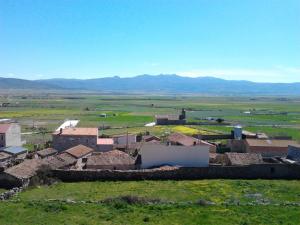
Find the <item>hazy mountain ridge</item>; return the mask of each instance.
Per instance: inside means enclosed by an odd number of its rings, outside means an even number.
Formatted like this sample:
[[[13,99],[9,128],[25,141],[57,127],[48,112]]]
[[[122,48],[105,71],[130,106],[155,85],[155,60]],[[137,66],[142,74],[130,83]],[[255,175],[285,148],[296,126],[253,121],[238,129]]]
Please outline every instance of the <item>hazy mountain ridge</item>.
[[[83,80],[79,79],[57,79],[37,80],[33,81],[10,78],[0,78],[0,88],[9,89],[23,89],[27,88],[44,89],[66,89],[113,92],[125,93],[132,92],[151,92],[174,93],[178,94],[183,93],[216,94],[218,95],[225,94],[257,94],[280,95],[300,95],[300,83],[258,83],[247,81],[226,80],[212,77],[201,77],[193,78],[174,75],[159,75],[155,76],[149,75],[140,75],[140,76],[125,78],[121,78],[117,76],[93,79],[87,79]]]

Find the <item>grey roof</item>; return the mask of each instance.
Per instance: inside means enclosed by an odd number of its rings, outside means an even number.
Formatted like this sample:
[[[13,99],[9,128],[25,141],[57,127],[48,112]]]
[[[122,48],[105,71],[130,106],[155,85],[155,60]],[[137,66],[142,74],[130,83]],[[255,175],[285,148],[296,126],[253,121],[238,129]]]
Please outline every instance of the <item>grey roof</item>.
[[[27,149],[23,147],[19,146],[10,146],[12,147],[8,147],[0,149],[0,151],[4,151],[9,153],[17,155],[23,153],[27,151]]]

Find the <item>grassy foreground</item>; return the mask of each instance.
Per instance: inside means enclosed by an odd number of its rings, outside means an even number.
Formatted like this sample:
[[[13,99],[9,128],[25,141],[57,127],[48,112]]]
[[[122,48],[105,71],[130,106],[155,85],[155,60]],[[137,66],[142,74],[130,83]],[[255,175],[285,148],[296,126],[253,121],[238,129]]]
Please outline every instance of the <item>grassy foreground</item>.
[[[300,224],[300,181],[266,180],[199,180],[197,181],[159,181],[117,182],[92,182],[70,183],[60,183],[47,187],[46,186],[29,189],[7,202],[0,202],[0,224]],[[132,201],[126,201],[120,196],[135,196]]]

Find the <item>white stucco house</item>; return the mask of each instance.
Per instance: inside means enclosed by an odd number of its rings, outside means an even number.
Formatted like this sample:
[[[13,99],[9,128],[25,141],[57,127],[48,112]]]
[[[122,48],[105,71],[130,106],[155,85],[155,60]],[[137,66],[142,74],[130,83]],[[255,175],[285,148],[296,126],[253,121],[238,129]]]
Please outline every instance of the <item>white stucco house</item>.
[[[141,168],[147,168],[165,165],[177,166],[186,167],[209,167],[209,153],[210,145],[183,146],[171,145],[152,143],[144,143],[141,148]]]

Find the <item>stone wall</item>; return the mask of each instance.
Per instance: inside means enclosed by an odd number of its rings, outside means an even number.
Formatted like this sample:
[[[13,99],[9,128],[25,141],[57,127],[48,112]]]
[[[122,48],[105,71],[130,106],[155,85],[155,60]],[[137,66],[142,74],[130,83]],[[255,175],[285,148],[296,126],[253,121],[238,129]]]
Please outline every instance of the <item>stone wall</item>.
[[[27,182],[27,181],[17,178],[8,174],[4,172],[0,173],[0,188],[11,189],[9,188],[18,187],[24,186],[22,185]]]
[[[107,180],[183,180],[206,179],[300,179],[300,165],[274,164],[258,164],[260,165],[238,166],[228,166],[224,167],[220,166],[214,166],[199,168],[177,168],[170,170],[159,170],[155,169],[137,170],[129,170],[125,171],[117,170],[84,170],[80,171],[72,170],[54,170],[53,175],[62,181],[71,182],[84,181]]]
[[[83,136],[73,135],[75,136],[69,135],[53,135],[53,139],[52,137],[53,143],[53,148],[59,151],[63,151],[73,147],[81,144],[96,150],[97,142],[97,136],[91,136],[85,135],[87,136]]]

